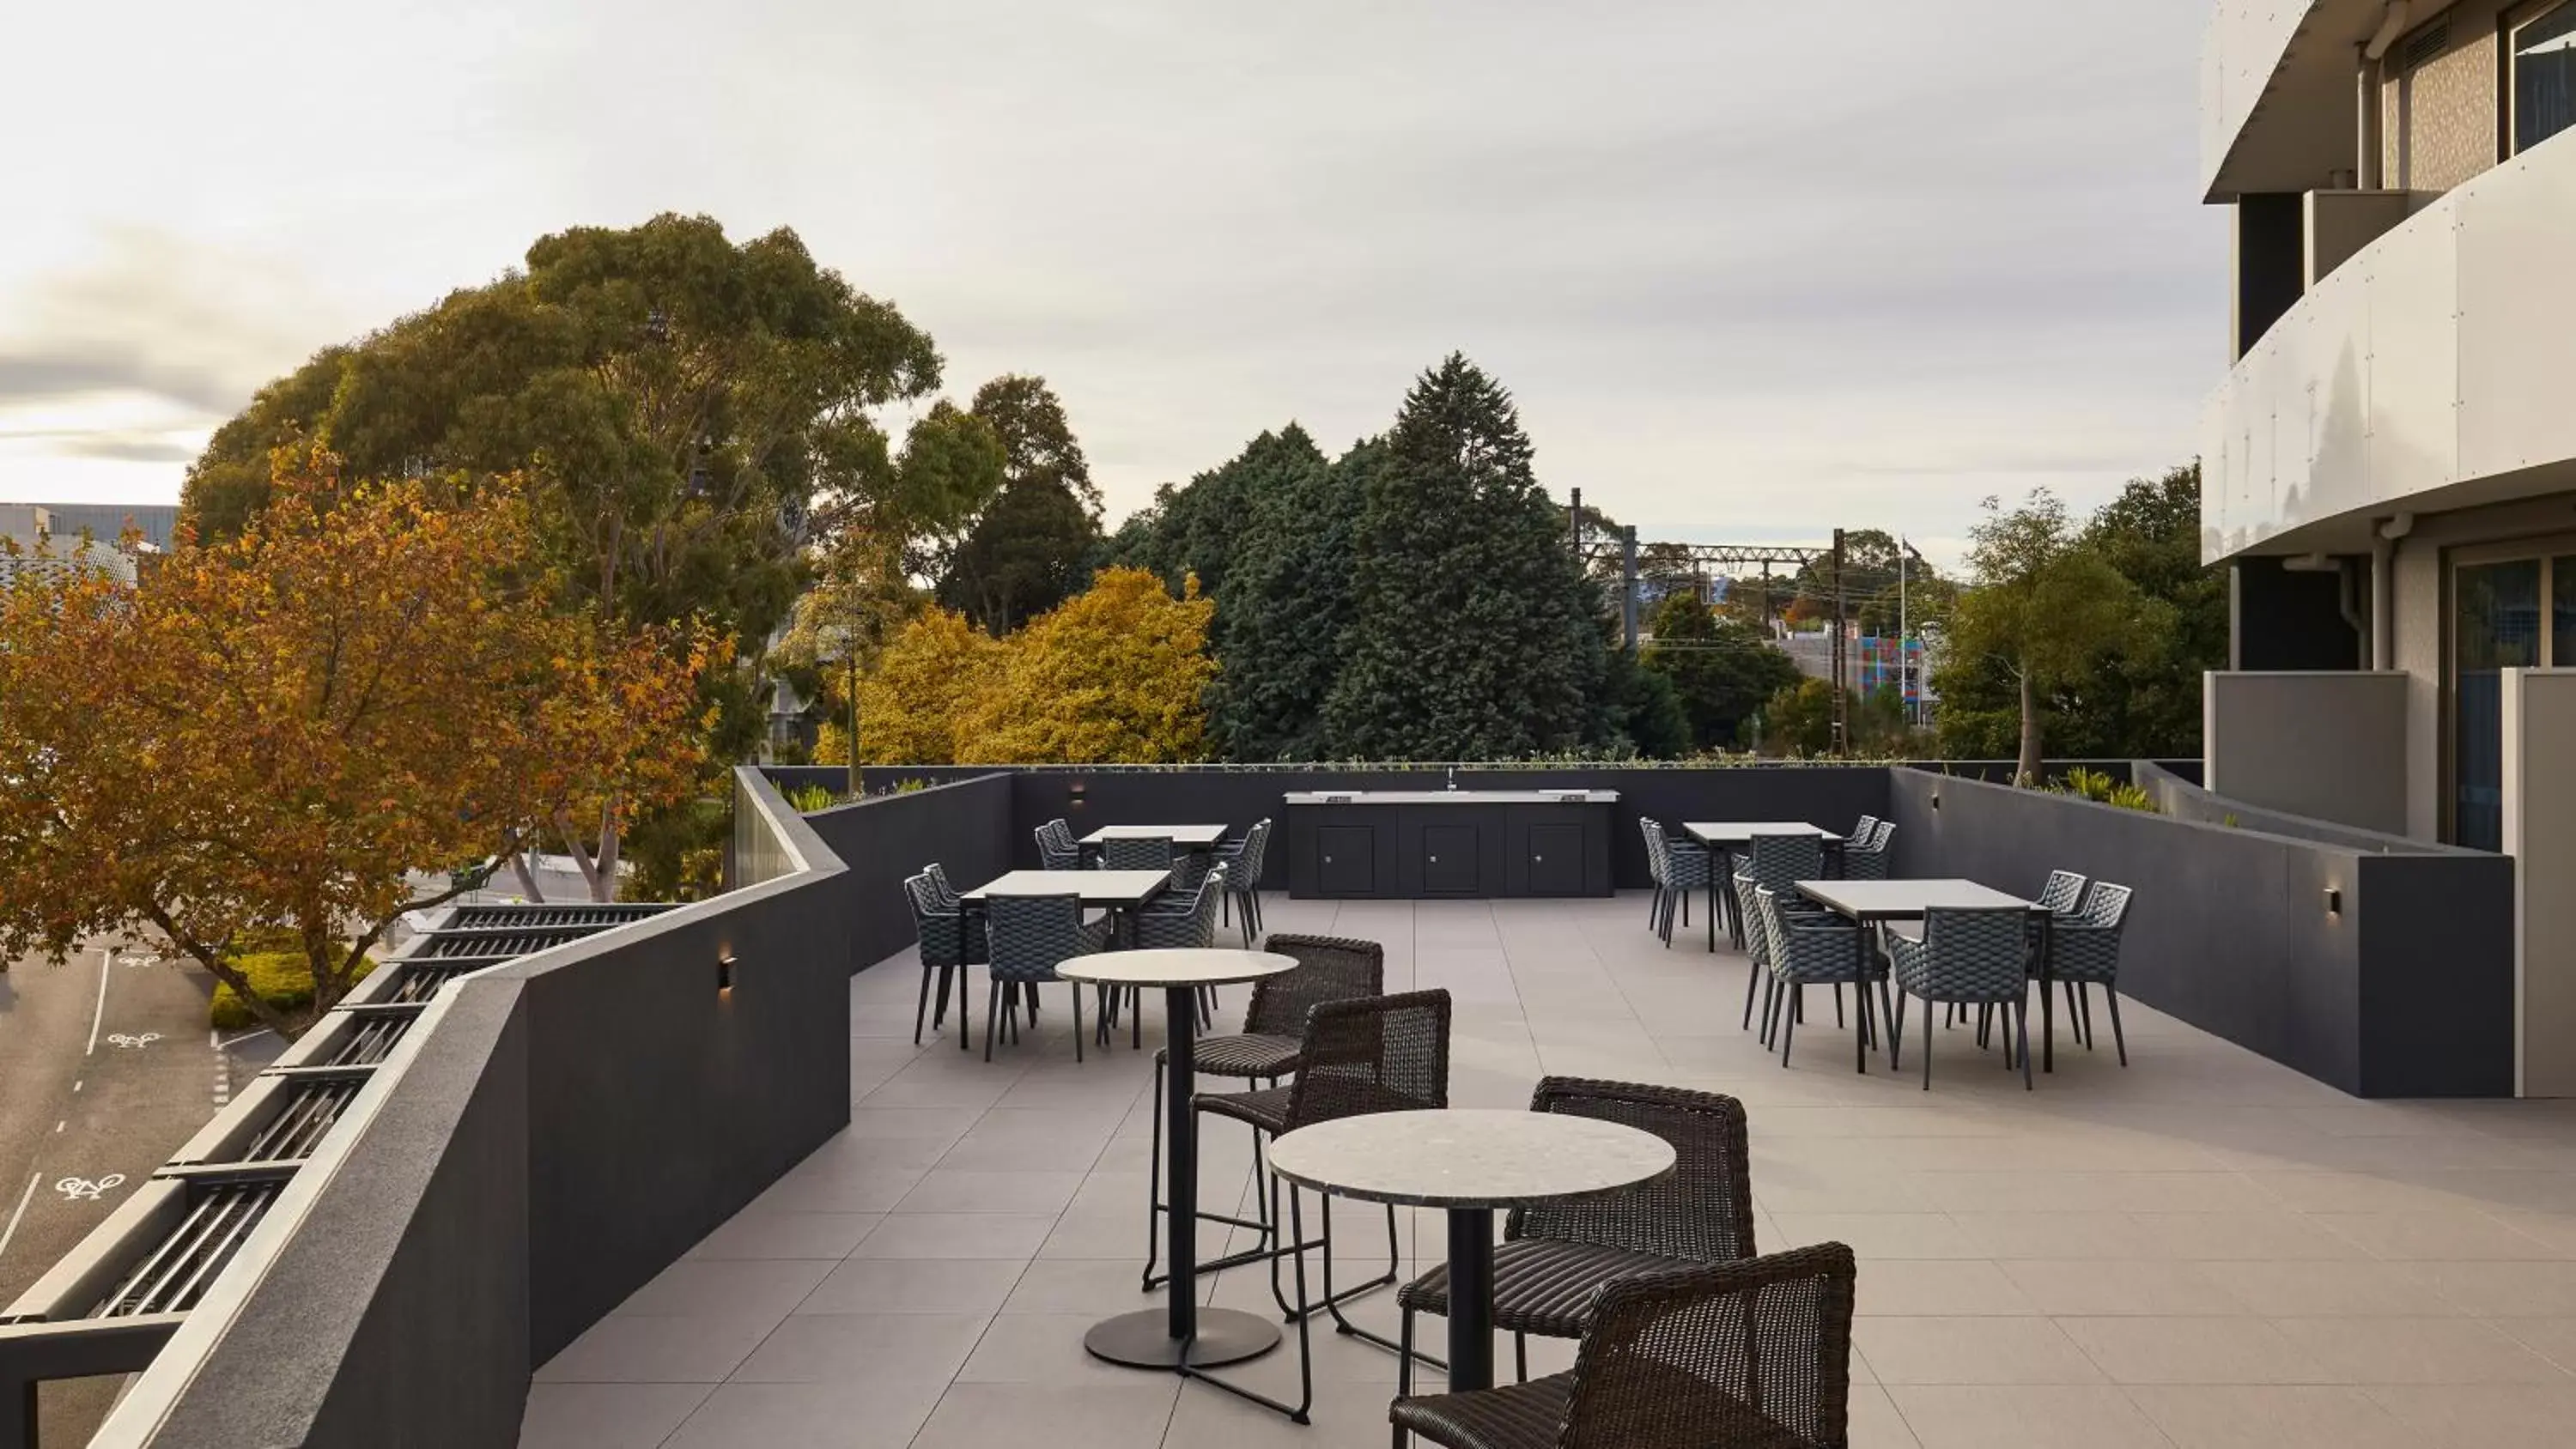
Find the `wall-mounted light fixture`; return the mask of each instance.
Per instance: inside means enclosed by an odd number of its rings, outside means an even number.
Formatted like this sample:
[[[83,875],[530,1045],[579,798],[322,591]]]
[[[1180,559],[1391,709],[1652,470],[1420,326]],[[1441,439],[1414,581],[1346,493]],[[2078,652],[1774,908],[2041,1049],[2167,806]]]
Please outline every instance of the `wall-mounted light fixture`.
[[[2331,916],[2340,917],[2342,910],[2342,893],[2338,887],[2328,886],[2324,892],[2327,913]]]
[[[1937,812],[1941,807],[1941,797],[1936,791],[1930,798],[1930,804],[1932,809]]]
[[[720,996],[729,996],[734,984],[737,959],[729,949],[719,956],[717,975],[717,983]]]
[[[1069,786],[1069,794],[1072,807],[1078,809],[1085,803],[1086,785],[1082,780],[1074,780]]]

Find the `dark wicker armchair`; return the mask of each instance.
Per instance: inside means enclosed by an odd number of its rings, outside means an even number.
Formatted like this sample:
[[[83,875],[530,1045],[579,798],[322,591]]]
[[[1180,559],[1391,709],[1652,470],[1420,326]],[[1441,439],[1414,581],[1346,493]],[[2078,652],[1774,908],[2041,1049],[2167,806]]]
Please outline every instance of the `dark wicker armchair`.
[[[1384,988],[1384,946],[1370,941],[1303,935],[1273,935],[1264,942],[1264,950],[1298,960],[1297,969],[1256,981],[1242,1033],[1203,1039],[1196,1043],[1194,1060],[1199,1075],[1233,1078],[1275,1086],[1296,1072],[1308,1011],[1323,1003],[1380,996]],[[1160,1222],[1167,1208],[1161,1197],[1162,1118],[1154,1116],[1152,1166],[1149,1176],[1149,1250],[1143,1284],[1149,1291],[1162,1281],[1155,1271],[1161,1241]],[[1275,1236],[1275,1226],[1266,1215],[1249,1221],[1202,1210],[1201,1216],[1260,1230],[1264,1252]],[[1157,1049],[1153,1101],[1161,1101],[1169,1052]]]
[[[1755,1251],[1746,1113],[1738,1100],[1716,1094],[1641,1084],[1549,1077],[1540,1081],[1530,1109],[1610,1121],[1656,1134],[1675,1147],[1677,1168],[1668,1176],[1618,1195],[1514,1209],[1494,1263],[1494,1324],[1513,1332],[1520,1369],[1526,1375],[1526,1335],[1580,1337],[1596,1293],[1609,1282],[1752,1257]],[[1401,1289],[1400,1392],[1410,1392],[1415,1314],[1448,1312],[1448,1269],[1442,1265]]]
[[[1295,1080],[1285,1086],[1228,1094],[1199,1094],[1194,1100],[1196,1112],[1241,1121],[1254,1128],[1270,1223],[1281,1223],[1280,1189],[1287,1187],[1285,1242],[1201,1265],[1204,1272],[1262,1257],[1269,1260],[1274,1298],[1299,1330],[1301,1399],[1298,1405],[1272,1404],[1302,1423],[1312,1401],[1311,1318],[1317,1309],[1329,1311],[1342,1332],[1359,1333],[1341,1314],[1342,1302],[1393,1282],[1401,1258],[1394,1207],[1387,1206],[1388,1266],[1384,1273],[1337,1291],[1333,1273],[1331,1197],[1324,1196],[1320,1235],[1311,1241],[1303,1237],[1301,1191],[1269,1173],[1260,1144],[1300,1128],[1349,1117],[1394,1111],[1435,1110],[1448,1106],[1451,1000],[1447,990],[1432,990],[1319,1003],[1309,1008],[1301,1035]],[[1320,1301],[1308,1301],[1304,1255],[1322,1248],[1323,1292]],[[1297,1300],[1290,1304],[1278,1280],[1282,1257],[1293,1263]]]
[[[1407,1432],[1452,1449],[1843,1449],[1847,1442],[1850,1334],[1856,1282],[1854,1255],[1842,1244],[1828,1243],[1762,1258],[1612,1284],[1598,1298],[1572,1371],[1504,1388],[1396,1399],[1389,1410],[1399,1449]]]

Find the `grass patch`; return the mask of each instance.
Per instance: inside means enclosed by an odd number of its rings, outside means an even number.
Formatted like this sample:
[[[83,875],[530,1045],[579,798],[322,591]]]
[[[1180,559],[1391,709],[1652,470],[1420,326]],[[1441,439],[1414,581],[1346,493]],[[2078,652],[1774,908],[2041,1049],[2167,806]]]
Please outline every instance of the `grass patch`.
[[[290,933],[278,932],[254,936],[228,957],[228,963],[243,974],[257,996],[275,1009],[292,1017],[308,1014],[314,1002],[312,975],[300,944]],[[228,983],[218,982],[209,1003],[209,1024],[218,1031],[241,1031],[260,1025],[258,1018]],[[361,960],[352,984],[373,970],[377,961],[371,956]]]

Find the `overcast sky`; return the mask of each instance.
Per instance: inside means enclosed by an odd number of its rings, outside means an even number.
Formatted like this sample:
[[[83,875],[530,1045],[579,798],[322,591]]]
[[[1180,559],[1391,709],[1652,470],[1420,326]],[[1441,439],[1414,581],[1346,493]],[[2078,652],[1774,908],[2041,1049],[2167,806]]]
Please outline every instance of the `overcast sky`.
[[[303,357],[504,270],[543,232],[676,210],[715,215],[738,240],[785,224],[861,289],[893,301],[939,342],[956,396],[999,371],[1039,372],[1063,395],[1116,517],[1292,417],[1332,448],[1383,427],[1415,373],[1460,348],[1514,389],[1550,491],[1569,488],[1652,537],[1729,541],[1818,538],[1836,525],[1910,531],[1947,555],[1983,496],[2049,485],[2083,506],[2193,453],[2198,402],[2223,369],[2225,228],[2194,200],[2195,66],[2206,6],[2170,0],[1570,4],[1532,0],[901,4],[865,0],[172,4],[18,6],[0,73],[0,498],[169,501],[209,429]]]

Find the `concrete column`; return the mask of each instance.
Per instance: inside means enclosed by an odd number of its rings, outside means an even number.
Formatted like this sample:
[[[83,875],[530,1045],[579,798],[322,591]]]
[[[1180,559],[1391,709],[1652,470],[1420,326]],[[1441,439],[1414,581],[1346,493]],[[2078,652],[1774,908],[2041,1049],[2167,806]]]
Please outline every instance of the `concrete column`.
[[[2516,862],[2516,1092],[2525,1097],[2576,1097],[2576,891],[2568,888],[2576,882],[2576,757],[2566,747],[2576,736],[2576,669],[2503,671],[2502,847]]]

